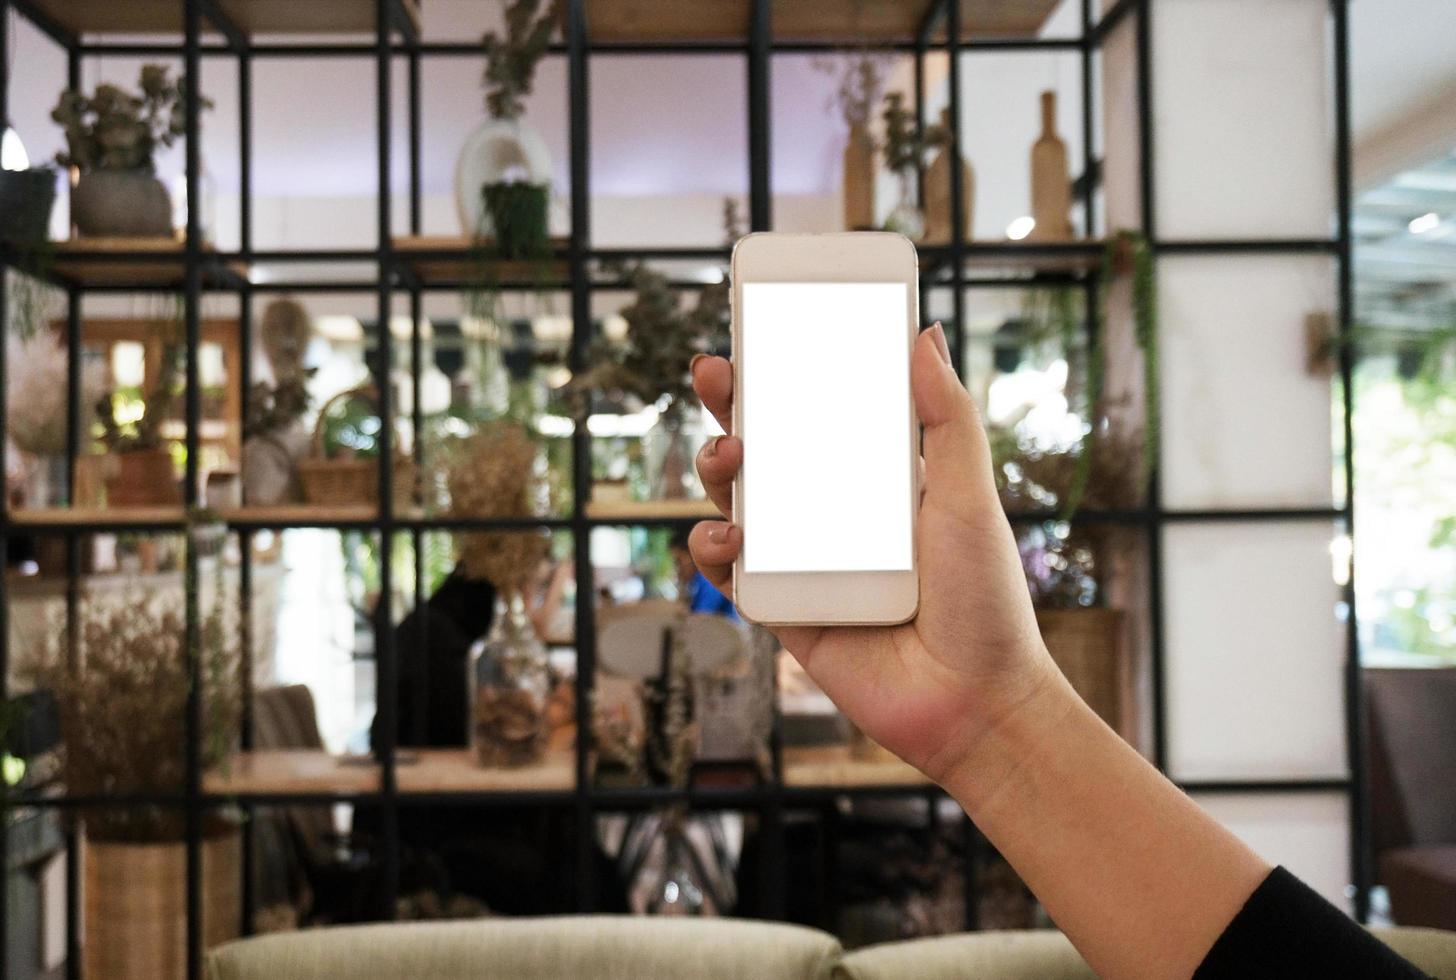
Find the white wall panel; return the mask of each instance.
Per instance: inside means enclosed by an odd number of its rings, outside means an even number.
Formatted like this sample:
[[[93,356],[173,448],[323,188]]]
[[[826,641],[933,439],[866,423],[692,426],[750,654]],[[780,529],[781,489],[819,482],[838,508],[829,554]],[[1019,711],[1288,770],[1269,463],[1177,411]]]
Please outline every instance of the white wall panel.
[[[1331,381],[1325,374],[1307,372],[1306,316],[1334,308],[1334,263],[1320,256],[1247,255],[1179,255],[1159,259],[1160,368],[1163,432],[1161,444],[1164,505],[1174,509],[1308,507],[1329,505],[1332,498],[1332,447]]]
[[[1200,794],[1194,794],[1195,801],[1271,863],[1281,864],[1337,906],[1348,913],[1352,907],[1345,889],[1350,881],[1349,864],[1348,803],[1343,793]]]
[[[1330,236],[1334,201],[1333,152],[1328,57],[1326,0],[1154,0],[1152,14],[1154,141],[1158,234],[1165,239],[1224,238],[1305,238]]]
[[[1323,778],[1343,776],[1347,772],[1342,677],[1346,637],[1335,611],[1340,596],[1333,580],[1329,546],[1336,529],[1325,522],[1243,523],[1171,524],[1164,529],[1165,672],[1169,772],[1178,780]]]

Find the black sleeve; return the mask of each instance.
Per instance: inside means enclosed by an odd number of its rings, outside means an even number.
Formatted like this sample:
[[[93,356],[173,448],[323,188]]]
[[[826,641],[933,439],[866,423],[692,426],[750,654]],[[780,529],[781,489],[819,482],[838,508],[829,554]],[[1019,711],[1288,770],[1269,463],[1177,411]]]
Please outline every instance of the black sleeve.
[[[1282,867],[1277,867],[1264,880],[1214,944],[1194,976],[1194,980],[1319,977],[1370,980],[1421,980],[1424,975]]]

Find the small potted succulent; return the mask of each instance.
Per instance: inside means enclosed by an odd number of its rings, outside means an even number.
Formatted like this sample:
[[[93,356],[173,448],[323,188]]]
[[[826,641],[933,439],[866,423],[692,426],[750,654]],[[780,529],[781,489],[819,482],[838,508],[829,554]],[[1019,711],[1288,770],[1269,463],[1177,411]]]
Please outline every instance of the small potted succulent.
[[[165,186],[155,177],[155,153],[159,147],[169,147],[185,133],[186,79],[173,80],[167,67],[149,64],[141,67],[138,95],[111,84],[100,84],[90,96],[74,90],[63,91],[51,117],[64,128],[67,148],[55,157],[60,166],[77,168],[80,174],[71,196],[71,218],[82,236],[170,236],[172,232],[172,205]],[[204,109],[212,104],[204,98]]]

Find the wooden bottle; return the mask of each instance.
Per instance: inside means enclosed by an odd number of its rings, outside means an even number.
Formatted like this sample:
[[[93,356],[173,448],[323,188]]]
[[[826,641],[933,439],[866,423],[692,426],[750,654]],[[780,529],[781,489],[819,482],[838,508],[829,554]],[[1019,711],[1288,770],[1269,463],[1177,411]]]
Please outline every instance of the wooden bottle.
[[[1046,91],[1041,94],[1042,132],[1032,148],[1031,161],[1031,214],[1035,225],[1028,238],[1040,241],[1062,241],[1072,239],[1073,232],[1070,218],[1071,190],[1066,145],[1056,133],[1056,92]]]
[[[951,121],[948,109],[942,109],[941,125],[947,137],[926,171],[923,184],[924,196],[925,231],[922,240],[928,244],[947,244],[952,238],[951,211],[951,169],[952,147],[949,140]],[[962,210],[963,214],[962,241],[969,241],[972,237],[975,191],[974,170],[964,157],[961,161]]]
[[[874,164],[875,146],[864,122],[856,122],[851,125],[843,156],[843,189],[844,228],[851,231],[872,229],[875,225]]]

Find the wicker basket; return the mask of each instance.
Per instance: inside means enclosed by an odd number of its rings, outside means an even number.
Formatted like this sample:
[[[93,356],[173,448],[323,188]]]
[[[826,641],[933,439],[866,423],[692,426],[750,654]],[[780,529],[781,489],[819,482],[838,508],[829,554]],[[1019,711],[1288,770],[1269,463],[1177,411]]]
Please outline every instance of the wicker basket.
[[[324,431],[329,411],[336,403],[354,397],[376,398],[374,387],[366,385],[344,391],[330,398],[322,407],[313,432],[311,455],[296,463],[305,501],[311,504],[342,506],[355,505],[373,505],[378,503],[379,480],[376,459],[347,457],[329,458],[325,455]],[[392,469],[393,495],[396,507],[414,502],[415,468],[412,460],[396,452]]]
[[[84,976],[112,980],[181,980],[186,974],[186,846],[182,843],[121,843],[86,841],[83,847]],[[202,922],[204,947],[209,948],[237,937],[241,917],[240,834],[233,832],[202,841]]]
[[[1053,659],[1079,695],[1107,724],[1126,738],[1131,737],[1133,729],[1130,690],[1130,670],[1123,641],[1124,615],[1120,610],[1089,608],[1085,609],[1038,609],[1037,618],[1044,642]]]

